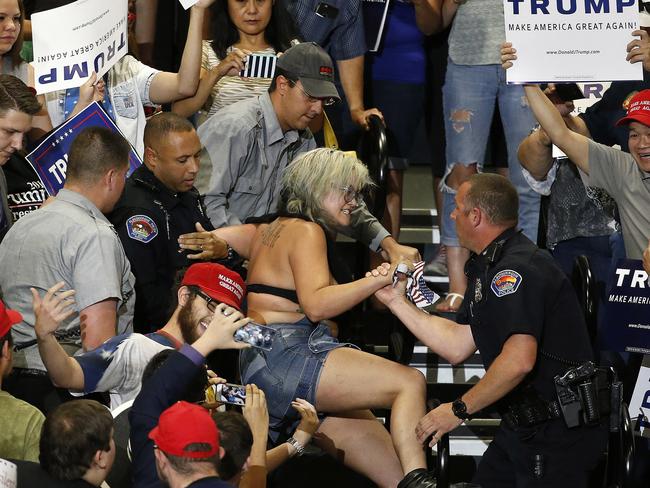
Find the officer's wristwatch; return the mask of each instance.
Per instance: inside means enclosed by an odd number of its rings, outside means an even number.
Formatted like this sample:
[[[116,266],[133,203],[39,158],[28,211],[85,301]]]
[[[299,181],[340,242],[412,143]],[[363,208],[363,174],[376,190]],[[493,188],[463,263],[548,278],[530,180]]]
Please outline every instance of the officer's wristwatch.
[[[464,401],[460,397],[452,402],[452,411],[455,416],[460,419],[464,421],[470,418],[470,416],[467,411],[467,407]]]

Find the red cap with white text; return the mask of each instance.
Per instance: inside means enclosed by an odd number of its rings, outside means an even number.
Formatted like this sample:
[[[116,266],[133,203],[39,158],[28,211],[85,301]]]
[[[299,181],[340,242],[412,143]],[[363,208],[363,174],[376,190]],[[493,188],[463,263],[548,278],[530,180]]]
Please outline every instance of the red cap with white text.
[[[241,310],[242,301],[246,293],[246,287],[244,281],[238,273],[222,265],[215,263],[204,262],[191,265],[186,271],[181,283],[181,285],[192,285],[197,286],[205,293],[215,300]]]
[[[637,93],[629,100],[627,110],[626,116],[620,119],[615,125],[618,126],[629,124],[631,122],[637,122],[650,127],[650,88]]]

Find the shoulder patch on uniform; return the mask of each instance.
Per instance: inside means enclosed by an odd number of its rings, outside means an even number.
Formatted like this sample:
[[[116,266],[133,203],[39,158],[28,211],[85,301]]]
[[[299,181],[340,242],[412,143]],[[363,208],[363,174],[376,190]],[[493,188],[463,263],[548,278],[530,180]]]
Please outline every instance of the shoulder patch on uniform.
[[[151,242],[158,234],[158,229],[153,219],[145,215],[135,215],[126,220],[126,225],[128,236],[132,239],[145,243]]]
[[[522,276],[516,271],[507,269],[509,270],[503,270],[495,275],[491,283],[491,289],[497,297],[503,297],[503,296],[515,293],[522,281]]]

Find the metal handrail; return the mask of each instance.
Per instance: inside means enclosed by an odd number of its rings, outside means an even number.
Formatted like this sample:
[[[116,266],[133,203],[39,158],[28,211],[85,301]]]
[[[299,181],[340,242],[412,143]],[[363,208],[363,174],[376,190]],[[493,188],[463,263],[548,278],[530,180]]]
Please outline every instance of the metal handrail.
[[[361,140],[359,157],[368,168],[372,180],[376,183],[377,187],[373,197],[369,203],[368,207],[375,217],[381,220],[385,206],[387,178],[388,152],[388,144],[386,132],[386,128],[381,118],[376,115],[371,115],[368,119],[369,129],[363,133]]]

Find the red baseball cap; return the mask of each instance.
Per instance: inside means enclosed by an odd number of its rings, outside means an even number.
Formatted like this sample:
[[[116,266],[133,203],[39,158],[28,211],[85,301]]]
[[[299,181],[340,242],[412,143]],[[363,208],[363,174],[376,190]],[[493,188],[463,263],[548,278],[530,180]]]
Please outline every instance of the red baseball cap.
[[[13,325],[18,323],[22,321],[23,319],[22,315],[17,311],[6,308],[6,306],[2,300],[0,300],[0,337],[3,337],[10,330]]]
[[[629,99],[626,116],[620,119],[616,124],[616,126],[625,125],[634,121],[650,127],[650,88],[639,92]]]
[[[241,310],[241,304],[246,292],[246,286],[240,275],[224,266],[216,263],[206,263],[194,263],[186,271],[181,284],[198,286],[201,290],[212,298],[216,300]]]
[[[156,444],[157,448],[167,454],[180,457],[198,459],[211,457],[219,453],[219,432],[215,423],[206,409],[198,405],[183,401],[179,401],[164,411],[160,416],[158,424],[147,436]],[[190,451],[186,450],[188,446],[196,443],[202,443],[210,446],[209,450],[203,451]]]

